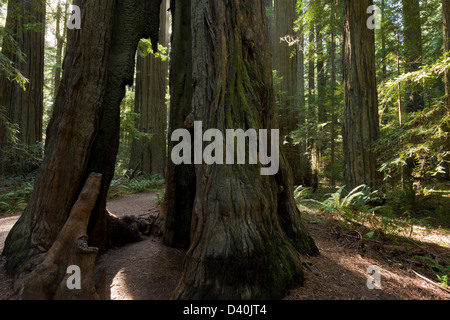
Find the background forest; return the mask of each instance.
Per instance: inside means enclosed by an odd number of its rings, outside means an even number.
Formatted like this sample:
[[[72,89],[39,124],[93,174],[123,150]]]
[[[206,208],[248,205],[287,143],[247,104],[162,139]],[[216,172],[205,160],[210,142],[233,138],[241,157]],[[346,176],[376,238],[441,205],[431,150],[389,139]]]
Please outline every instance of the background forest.
[[[450,103],[446,96],[446,77],[450,63],[444,25],[443,0],[377,0],[373,3],[379,7],[380,24],[375,31],[375,52],[379,123],[379,135],[371,148],[377,156],[377,180],[366,184],[349,181],[344,176],[345,147],[343,140],[345,118],[344,47],[344,0],[274,0],[265,0],[272,56],[272,65],[283,143],[288,161],[293,171],[297,204],[305,213],[317,212],[338,218],[342,226],[362,225],[366,227],[363,236],[369,240],[389,236],[407,235],[415,224],[448,233],[450,229]],[[0,1],[0,156],[0,214],[22,211],[31,195],[35,173],[43,158],[47,126],[51,116],[61,77],[64,56],[69,6],[66,0]],[[141,40],[136,58],[136,77],[133,85],[128,87],[121,108],[121,125],[120,146],[115,173],[109,191],[110,198],[124,194],[157,189],[161,201],[164,196],[164,177],[167,158],[168,122],[159,119],[169,119],[169,64],[171,17],[167,10],[170,0],[162,6],[158,53],[154,54],[149,40]],[[424,261],[434,273],[436,280],[447,286],[449,261],[430,260]],[[5,96],[7,91],[14,92],[13,98]]]

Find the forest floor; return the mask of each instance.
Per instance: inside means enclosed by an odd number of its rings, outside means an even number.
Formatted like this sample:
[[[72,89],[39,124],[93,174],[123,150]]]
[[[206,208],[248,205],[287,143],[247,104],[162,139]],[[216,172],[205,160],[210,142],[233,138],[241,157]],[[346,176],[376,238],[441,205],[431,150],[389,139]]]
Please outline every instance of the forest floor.
[[[351,232],[340,231],[325,223],[317,223],[321,217],[307,215],[305,222],[321,253],[315,257],[304,257],[305,286],[290,290],[287,294],[285,300],[450,300],[450,290],[432,280],[411,260],[407,263],[408,259],[401,259],[402,253],[395,254],[378,250],[355,240]],[[98,267],[105,267],[107,271],[107,286],[111,300],[169,300],[181,276],[182,264],[185,252],[164,246],[159,237],[149,236],[143,241],[112,249],[98,257]],[[158,205],[154,201],[157,197],[155,192],[129,195],[108,201],[108,209],[116,215],[139,215],[158,210]],[[450,257],[450,234],[418,228],[417,230],[429,241],[424,249],[435,256]],[[0,300],[12,300],[16,299],[12,286],[12,281],[5,273],[4,268],[5,258],[0,256]],[[13,214],[0,217],[0,253],[3,249],[4,239],[20,214]],[[367,284],[370,275],[366,272],[371,265],[379,268],[381,289],[369,290]]]

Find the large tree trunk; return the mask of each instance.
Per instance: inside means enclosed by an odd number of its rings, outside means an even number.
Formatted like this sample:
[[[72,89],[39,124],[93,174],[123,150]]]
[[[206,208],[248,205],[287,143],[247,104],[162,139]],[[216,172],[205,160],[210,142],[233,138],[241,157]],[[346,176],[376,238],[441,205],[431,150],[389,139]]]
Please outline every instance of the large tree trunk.
[[[346,186],[349,190],[363,184],[375,187],[379,181],[379,174],[377,170],[376,154],[372,150],[373,144],[380,136],[379,127],[378,104],[375,65],[375,48],[374,31],[367,28],[367,7],[373,4],[373,0],[364,0],[360,1],[346,0],[345,7],[344,59],[344,83],[345,87],[344,94],[344,124],[343,129],[344,149],[344,178]]]
[[[151,134],[150,140],[141,141],[135,140],[133,141],[129,168],[133,170],[139,170],[146,173],[157,174],[164,178],[165,165],[166,163],[166,135],[167,121],[166,92],[167,82],[168,62],[159,57],[149,54],[144,57],[138,54],[137,59],[137,67],[135,101],[135,112],[140,115],[136,122],[136,128],[140,131]],[[164,0],[161,6],[160,19],[159,43],[166,47],[168,40],[168,26],[166,26],[167,14],[166,0]]]
[[[66,221],[73,205],[90,173],[95,172],[102,174],[102,181],[96,205],[91,214],[88,229],[90,244],[101,249],[108,248],[112,237],[108,223],[112,221],[106,210],[106,194],[114,172],[114,164],[118,146],[120,103],[123,97],[126,85],[132,84],[134,71],[134,59],[137,45],[141,37],[151,37],[152,43],[156,45],[158,34],[160,0],[147,1],[141,0],[112,1],[108,0],[92,1],[75,1],[74,4],[82,7],[82,30],[72,30],[68,32],[68,44],[61,85],[58,92],[53,115],[48,127],[45,157],[36,177],[33,194],[24,212],[7,237],[3,253],[7,258],[6,268],[17,275],[34,269],[36,265],[35,257],[41,253],[49,250]]]
[[[13,45],[5,40],[3,44],[3,54],[14,63],[15,67],[29,80],[24,89],[17,83],[9,79],[1,72],[0,77],[0,106],[6,107],[6,116],[10,123],[18,125],[20,142],[30,146],[42,141],[43,94],[44,64],[45,5],[45,0],[21,0],[19,1],[8,1],[8,10],[5,28],[11,33],[18,46],[25,58],[21,59],[15,51]],[[22,158],[14,160],[21,164],[20,169],[4,168],[10,173],[17,174],[33,169],[26,164]],[[6,145],[5,135],[1,134],[3,138],[0,142],[0,146]]]
[[[162,228],[164,243],[169,246],[181,248],[188,248],[190,243],[191,218],[196,190],[196,184],[195,169],[193,164],[187,164],[175,165],[170,159],[173,148],[177,143],[171,141],[171,136],[174,130],[181,128],[189,129],[193,134],[192,125],[189,120],[192,112],[192,47],[191,24],[191,0],[171,0],[172,26],[170,77],[170,93],[171,99],[170,103],[168,137],[168,159],[165,179],[166,183],[165,197],[161,207]]]
[[[299,252],[306,254],[318,254],[317,248],[304,227],[294,200],[291,173],[282,152],[280,158],[280,171],[274,176],[260,176],[260,166],[247,164],[243,165],[196,164],[197,181],[191,233],[191,243],[185,259],[182,280],[172,296],[177,299],[269,299],[281,297],[289,287],[303,283],[302,263]],[[278,129],[277,111],[275,105],[264,2],[257,0],[245,1],[194,0],[192,4],[193,64],[193,82],[194,86],[193,101],[195,120],[202,121],[203,129],[215,128],[223,132],[227,129]]]

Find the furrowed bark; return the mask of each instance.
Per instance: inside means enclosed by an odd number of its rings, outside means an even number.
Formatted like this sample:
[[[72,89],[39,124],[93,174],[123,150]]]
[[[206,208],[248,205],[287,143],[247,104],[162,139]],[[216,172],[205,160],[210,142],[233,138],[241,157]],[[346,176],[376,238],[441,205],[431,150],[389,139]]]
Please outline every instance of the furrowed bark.
[[[196,195],[192,220],[190,247],[185,260],[182,278],[173,295],[174,299],[269,299],[281,297],[289,287],[303,283],[303,276],[300,254],[318,254],[317,248],[301,223],[300,214],[293,199],[292,176],[283,154],[280,156],[280,171],[274,176],[261,176],[259,165],[196,165]],[[195,120],[202,121],[204,129],[215,128],[223,132],[227,129],[278,129],[277,111],[275,106],[264,2],[260,1],[219,1],[193,0],[192,5],[194,112]]]
[[[380,174],[377,169],[376,153],[372,152],[373,143],[380,137],[379,124],[377,88],[376,83],[374,31],[367,28],[366,9],[373,4],[372,0],[355,1],[347,0],[345,4],[344,62],[344,83],[345,87],[344,96],[344,124],[343,128],[344,148],[344,178],[346,187],[349,191],[362,184],[374,187],[380,182]]]

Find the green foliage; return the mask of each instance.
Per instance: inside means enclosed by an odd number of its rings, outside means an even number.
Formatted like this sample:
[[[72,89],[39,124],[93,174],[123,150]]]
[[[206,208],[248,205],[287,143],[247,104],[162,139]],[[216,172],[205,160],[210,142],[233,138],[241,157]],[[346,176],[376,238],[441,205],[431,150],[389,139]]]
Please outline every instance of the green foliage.
[[[407,186],[404,190],[398,190],[387,194],[387,208],[394,216],[402,218],[408,223],[418,224],[427,226],[446,227],[450,227],[450,201],[441,195],[426,188],[422,188],[412,184]]]
[[[120,110],[121,110],[120,116],[121,120],[120,127],[120,143],[116,163],[116,171],[120,171],[122,176],[127,171],[128,167],[133,140],[137,140],[142,142],[149,141],[153,134],[142,132],[137,129],[135,124],[141,114],[135,112],[135,93],[131,88],[127,88],[126,94],[121,104]]]
[[[29,80],[23,76],[20,70],[17,69],[13,62],[6,56],[5,56],[4,52],[8,51],[13,53],[19,61],[25,61],[25,57],[14,38],[6,28],[0,26],[0,42],[2,45],[2,51],[0,51],[0,70],[8,80],[18,83],[25,91],[25,87]]]
[[[24,210],[29,199],[30,199],[33,189],[34,173],[26,176],[19,176],[9,177],[6,179],[2,180],[0,188],[0,215],[7,213],[13,213]]]
[[[403,74],[381,85],[379,90],[382,103],[393,107],[383,117],[385,125],[381,129],[381,137],[374,147],[379,155],[380,170],[384,175],[386,181],[390,180],[398,181],[401,170],[406,169],[412,170],[410,176],[418,180],[430,181],[444,172],[444,162],[449,152],[445,146],[447,135],[447,129],[450,122],[449,115],[443,103],[443,98],[441,94],[430,100],[423,110],[402,114],[402,125],[398,125],[398,108],[394,107],[394,103],[398,97],[398,86],[403,90],[407,90],[406,83],[411,82],[421,83],[425,87],[433,87],[435,81],[441,81],[444,71],[450,67],[450,57],[443,57],[433,64],[425,66],[415,72]]]
[[[382,209],[382,206],[372,207],[370,203],[375,203],[379,201],[379,199],[376,195],[378,191],[371,192],[369,187],[365,185],[360,185],[348,193],[345,192],[345,187],[341,187],[337,192],[330,194],[329,198],[322,203],[322,207],[325,212],[338,214],[348,218],[353,218],[355,210],[357,212],[370,213]]]
[[[0,174],[20,172],[27,172],[32,171],[39,166],[43,159],[43,151],[44,147],[43,143],[39,143],[29,146],[21,142],[19,135],[19,129],[17,125],[10,123],[8,118],[6,117],[4,108],[0,108],[0,123],[3,123],[5,130],[5,140],[1,152],[2,157],[0,159]]]
[[[144,57],[150,54],[154,55],[156,58],[160,58],[163,62],[168,60],[168,48],[158,43],[158,47],[157,52],[153,52],[152,45],[151,41],[148,39],[142,39],[139,43],[138,50],[138,54],[143,57]]]
[[[125,194],[129,194],[147,192],[152,190],[159,189],[164,185],[164,180],[158,175],[149,175],[142,172],[138,172],[134,177],[130,179],[132,174],[129,170],[125,175],[114,178],[111,182],[108,192],[108,198],[114,198],[119,197]]]
[[[156,202],[159,204],[161,204],[164,199],[165,193],[165,189],[161,189],[161,191],[157,192],[156,195]]]

